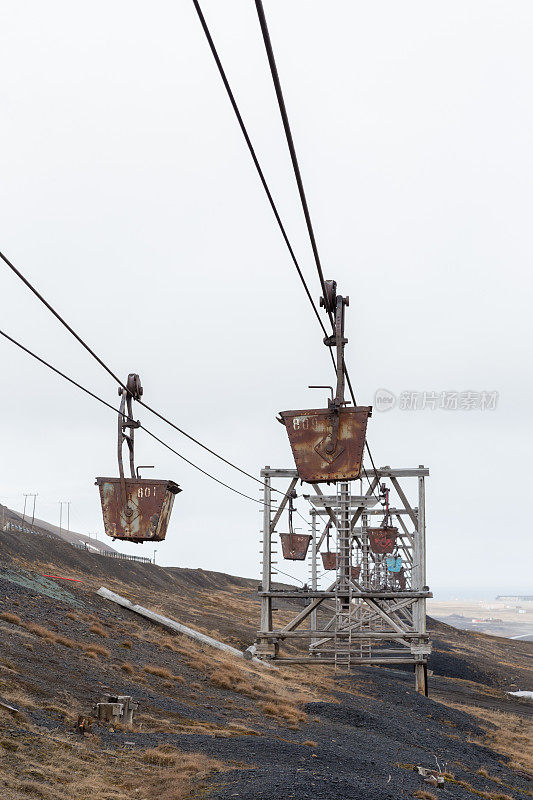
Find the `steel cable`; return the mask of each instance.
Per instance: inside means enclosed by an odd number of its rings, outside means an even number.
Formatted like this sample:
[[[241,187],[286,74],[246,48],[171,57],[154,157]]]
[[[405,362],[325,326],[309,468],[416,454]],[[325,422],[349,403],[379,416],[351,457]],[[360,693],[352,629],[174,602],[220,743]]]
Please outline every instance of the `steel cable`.
[[[2,330],[0,330],[0,335],[23,351],[64,379],[79,389],[116,413],[120,414],[121,412],[105,400],[73,379],[26,347]],[[221,485],[235,493],[255,502],[264,505],[264,502],[248,495],[227,484],[209,473],[188,459],[172,447],[143,425],[139,423],[139,427],[146,433],[184,461],[197,470]],[[129,418],[127,414],[121,414],[125,419]]]
[[[0,257],[13,272],[45,306],[103,368],[124,390],[128,391],[126,386],[84,340],[66,321],[22,273],[1,251]],[[178,432],[229,466],[260,484],[264,485],[262,481],[253,475],[222,456],[185,431],[162,414],[138,398],[138,403]]]
[[[231,104],[267,196],[290,254],[323,332],[326,337],[327,332],[313,300],[296,258],[269,188],[238,106],[198,0],[193,0],[194,6]],[[321,262],[315,237],[300,170],[275,60],[262,4],[256,0],[256,5],[264,38],[279,105],[295,175],[301,200],[323,294],[325,298],[325,282]],[[344,364],[344,372],[354,406],[357,405],[355,396],[346,365]],[[328,347],[333,366],[336,372],[336,362],[331,346]],[[365,438],[365,446],[374,469],[375,467],[368,443]],[[330,322],[334,328],[332,312],[328,311]]]

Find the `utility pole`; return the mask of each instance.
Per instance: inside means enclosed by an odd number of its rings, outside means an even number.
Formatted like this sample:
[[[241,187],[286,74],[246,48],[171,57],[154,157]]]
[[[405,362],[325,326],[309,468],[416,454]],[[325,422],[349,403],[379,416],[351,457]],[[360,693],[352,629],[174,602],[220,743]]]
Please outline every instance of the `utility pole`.
[[[33,502],[32,521],[31,525],[32,527],[32,531],[33,529],[35,517],[35,510],[37,493],[36,493],[34,494],[33,495]]]
[[[157,549],[154,549],[153,562],[154,565],[156,562],[156,557]]]
[[[60,509],[60,519],[59,532],[61,536],[62,530],[62,506],[65,505],[67,506],[67,531],[70,532],[70,507],[71,501],[59,501]]]
[[[33,530],[35,514],[36,496],[38,495],[35,493],[24,493],[24,502],[23,519],[22,521],[24,525],[25,518],[26,506],[28,496],[29,497],[33,497],[33,506],[32,521],[31,525]]]

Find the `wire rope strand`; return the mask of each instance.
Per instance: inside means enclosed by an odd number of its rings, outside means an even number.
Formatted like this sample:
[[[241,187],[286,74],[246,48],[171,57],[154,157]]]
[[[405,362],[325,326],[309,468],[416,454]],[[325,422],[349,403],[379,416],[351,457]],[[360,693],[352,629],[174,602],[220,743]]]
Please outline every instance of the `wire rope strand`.
[[[0,257],[12,271],[74,337],[86,350],[123,389],[128,391],[126,386],[84,340],[66,321],[23,274],[1,251]],[[264,485],[261,480],[224,457],[181,428],[159,412],[138,398],[138,403],[178,432],[232,468],[260,484]]]
[[[0,330],[0,335],[23,351],[64,379],[99,402],[113,411],[128,419],[128,415],[121,412],[105,400],[73,379],[26,347],[2,330]],[[231,491],[257,503],[264,505],[264,502],[248,495],[227,484],[209,473],[188,459],[153,433],[143,425],[139,423],[139,427],[146,433],[191,466],[213,480]]]
[[[255,3],[274,86],[287,142],[296,181],[317,269],[323,294],[324,300],[326,299],[326,287],[322,267],[304,187],[284,98],[264,10],[262,0],[255,0]],[[333,321],[331,309],[327,309],[330,320],[333,326]]]
[[[306,282],[272,195],[257,156],[227,77],[220,58],[198,0],[192,0],[206,38],[229,99],[263,187],[286,245],[317,319],[325,335],[327,333],[315,303]]]

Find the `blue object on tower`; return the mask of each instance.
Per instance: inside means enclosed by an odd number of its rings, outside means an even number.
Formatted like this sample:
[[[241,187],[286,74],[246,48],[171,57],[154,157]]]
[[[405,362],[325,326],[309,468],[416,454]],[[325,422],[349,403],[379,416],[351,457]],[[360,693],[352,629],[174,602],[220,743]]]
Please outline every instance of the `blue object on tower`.
[[[387,568],[389,572],[396,573],[400,572],[402,565],[402,559],[400,555],[396,556],[387,556],[386,561]]]

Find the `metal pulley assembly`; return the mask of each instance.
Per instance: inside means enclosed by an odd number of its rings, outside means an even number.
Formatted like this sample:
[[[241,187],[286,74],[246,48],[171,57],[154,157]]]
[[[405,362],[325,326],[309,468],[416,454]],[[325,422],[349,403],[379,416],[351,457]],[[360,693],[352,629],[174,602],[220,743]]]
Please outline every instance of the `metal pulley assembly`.
[[[308,549],[312,536],[307,534],[300,534],[294,533],[293,522],[294,505],[293,501],[297,497],[296,493],[293,489],[288,498],[288,503],[289,533],[280,533],[283,557],[288,560],[305,560],[307,555]]]
[[[327,281],[325,297],[321,298],[321,305],[334,316],[334,335],[325,337],[324,342],[328,347],[336,347],[337,386],[335,395],[329,400],[327,409],[292,410],[280,412],[279,422],[285,423],[299,478],[303,481],[314,483],[356,479],[360,477],[367,422],[372,410],[369,406],[346,407],[348,402],[344,398],[345,379],[344,350],[347,340],[344,336],[345,309],[349,304],[349,298],[336,294],[336,281]]]
[[[128,375],[126,390],[119,386],[119,393],[121,400],[118,416],[118,444],[117,449],[119,473],[119,478],[97,477],[96,484],[99,488],[105,532],[109,537],[140,543],[146,541],[160,541],[165,538],[175,497],[181,490],[177,483],[171,480],[143,479],[135,469],[134,458],[134,432],[141,424],[132,417],[132,401],[141,399],[143,392],[138,373]],[[124,440],[128,447],[131,478],[125,478],[122,456]]]

